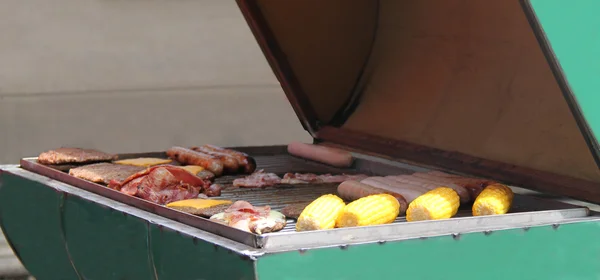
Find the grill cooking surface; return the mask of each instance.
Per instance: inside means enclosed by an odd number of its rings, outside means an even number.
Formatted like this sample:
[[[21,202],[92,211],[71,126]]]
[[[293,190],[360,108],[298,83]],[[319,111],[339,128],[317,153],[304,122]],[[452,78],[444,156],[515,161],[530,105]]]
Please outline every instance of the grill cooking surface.
[[[304,232],[295,232],[295,221],[291,219],[282,231],[260,235],[252,234],[196,216],[184,213],[109,189],[104,186],[79,179],[65,173],[37,163],[35,158],[21,159],[21,168],[73,186],[179,222],[255,248],[262,248],[269,251],[288,250],[370,242],[376,242],[460,233],[467,231],[484,231],[505,228],[528,227],[535,225],[559,223],[566,220],[589,216],[589,209],[548,199],[516,194],[510,214],[482,217],[471,217],[470,205],[463,205],[456,217],[440,221],[406,222],[404,217],[399,217],[393,224]],[[416,169],[424,169],[404,164],[400,167],[357,158],[356,165],[360,170],[334,168],[286,155],[285,147],[272,146],[270,147],[249,147],[236,149],[254,156],[258,168],[282,177],[285,173],[350,174],[362,173],[368,175],[410,174]],[[289,204],[301,202],[309,202],[324,194],[336,193],[337,184],[318,184],[280,185],[264,188],[236,188],[232,186],[233,180],[246,175],[217,177],[216,182],[224,186],[220,199],[237,200],[245,200],[256,206],[269,205],[272,209],[280,211]],[[120,159],[139,157],[165,157],[165,153],[127,154],[118,155]]]
[[[337,183],[321,184],[280,185],[264,188],[237,188],[232,186],[233,180],[244,176],[225,176],[216,179],[216,183],[220,183],[225,187],[219,199],[235,200],[245,200],[255,206],[264,206],[268,205],[274,210],[280,211],[289,204],[300,202],[309,202],[325,194],[337,194]],[[360,172],[344,170],[324,166],[286,155],[274,155],[272,156],[256,156],[257,168],[274,173],[281,177],[287,172],[300,173],[312,173],[321,174],[330,173],[334,174],[347,173],[360,173]],[[510,213],[520,213],[527,212],[566,209],[573,208],[572,205],[516,194],[511,209]],[[286,227],[281,231],[264,235],[275,235],[287,232],[295,232],[295,219],[288,219]],[[455,217],[472,217],[470,205],[462,205]],[[413,171],[398,169],[396,174],[409,174]],[[394,223],[406,222],[405,216],[401,216],[396,219]]]

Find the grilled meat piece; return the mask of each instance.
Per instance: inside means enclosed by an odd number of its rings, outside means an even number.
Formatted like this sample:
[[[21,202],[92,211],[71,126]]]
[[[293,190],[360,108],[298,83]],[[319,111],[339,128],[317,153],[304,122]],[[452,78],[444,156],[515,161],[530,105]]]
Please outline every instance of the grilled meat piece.
[[[264,170],[259,170],[250,175],[243,178],[234,179],[233,184],[235,187],[254,188],[262,188],[279,184],[282,180],[276,174],[272,173],[265,173]]]
[[[60,165],[46,165],[46,167],[47,167],[64,172],[69,172],[70,169],[76,168],[81,166],[82,165],[68,164],[62,164]]]
[[[130,176],[145,169],[144,168],[135,166],[114,164],[110,163],[97,163],[95,164],[86,165],[70,169],[69,174],[75,177],[96,183],[100,183],[108,185],[111,180],[122,181],[126,179]]]
[[[285,215],[285,216],[289,218],[298,219],[298,218],[302,212],[311,202],[312,201],[309,201],[305,202],[301,202],[289,204],[286,207],[282,209],[281,213]]]
[[[284,228],[286,224],[285,216],[281,213],[274,211],[268,206],[253,206],[249,203],[245,201],[236,201],[223,212],[213,215],[210,219],[227,225],[241,230],[253,233],[260,234],[271,232],[278,231]]]
[[[39,155],[37,160],[40,164],[51,165],[82,163],[104,162],[109,161],[116,160],[118,156],[91,149],[69,148],[63,148],[65,147],[56,149],[44,152]]]
[[[115,180],[110,182],[109,187],[122,192],[126,194],[135,196],[161,205],[180,200],[196,198],[200,192],[204,190],[210,186],[210,181],[204,180],[179,167],[166,165],[152,167],[129,177],[121,183]]]
[[[359,181],[368,177],[367,175],[359,174],[354,175],[346,174],[337,175],[327,174],[323,174],[319,175],[310,173],[286,173],[281,181],[281,184],[307,184],[311,183],[315,184],[320,183],[341,183],[348,180],[354,180]]]

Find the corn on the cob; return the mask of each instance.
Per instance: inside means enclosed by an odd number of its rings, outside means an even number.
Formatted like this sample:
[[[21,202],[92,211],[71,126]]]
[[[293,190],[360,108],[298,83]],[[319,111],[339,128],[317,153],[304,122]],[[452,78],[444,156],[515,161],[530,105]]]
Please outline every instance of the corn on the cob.
[[[447,187],[440,187],[429,191],[418,197],[410,203],[406,212],[406,217],[407,221],[414,221],[431,220],[446,219],[450,218],[456,214],[458,210],[460,202],[460,198],[456,192],[452,189]]]
[[[511,206],[514,196],[514,194],[510,188],[504,185],[500,184],[493,184],[488,186],[479,194],[474,203],[472,208],[472,212],[473,216],[494,215],[507,213]]]
[[[354,201],[345,206],[344,209],[336,220],[336,227],[346,227],[363,226],[385,224],[393,222],[399,214],[400,209],[400,205],[398,201],[394,196],[387,194],[377,194],[364,197]]]
[[[334,228],[336,220],[339,215],[344,208],[345,204],[343,200],[337,196],[332,194],[326,194],[316,199],[304,208],[297,220],[296,227],[296,231],[306,231],[313,230],[330,229]]]

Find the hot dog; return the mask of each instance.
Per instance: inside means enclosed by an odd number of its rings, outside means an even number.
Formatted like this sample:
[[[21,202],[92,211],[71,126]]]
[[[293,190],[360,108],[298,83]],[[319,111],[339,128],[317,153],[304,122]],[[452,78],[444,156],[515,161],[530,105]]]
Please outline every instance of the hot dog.
[[[216,158],[222,162],[224,166],[224,168],[228,173],[233,174],[237,172],[239,170],[240,166],[237,159],[234,157],[228,154],[220,152],[213,151],[207,148],[203,147],[192,147],[189,149],[199,152],[209,155],[210,155]]]
[[[427,190],[419,186],[407,184],[397,183],[399,184],[392,185],[378,181],[376,177],[370,177],[360,181],[362,183],[368,185],[400,194],[404,197],[407,203],[411,202],[419,196],[425,193]]]
[[[222,148],[217,146],[207,144],[202,146],[203,148],[217,152],[227,154],[235,157],[238,162],[238,164],[245,174],[249,174],[253,173],[256,169],[256,164],[255,159],[244,153],[237,151],[229,149]]]
[[[353,157],[349,152],[333,148],[326,147],[317,145],[308,144],[297,142],[292,142],[287,146],[288,153],[294,156],[303,158],[315,161],[333,166],[342,168],[346,168],[351,166],[353,162]]]
[[[216,158],[212,156],[202,153],[185,148],[181,147],[171,147],[167,152],[168,157],[177,161],[183,164],[192,165],[196,165],[201,166],[208,170],[217,176],[221,176],[224,168],[223,163]]]
[[[394,196],[398,201],[400,205],[400,214],[398,215],[403,215],[405,212],[408,204],[405,198],[400,194],[396,192],[378,188],[358,182],[358,181],[349,180],[343,182],[338,186],[337,191],[341,198],[349,201],[353,201],[366,196],[385,193]]]
[[[439,187],[445,186],[451,188],[456,191],[460,198],[460,203],[467,203],[471,201],[471,197],[467,189],[459,185],[443,180],[433,180],[431,179],[418,177],[414,175],[405,175],[397,176],[410,180],[421,183],[436,185]]]

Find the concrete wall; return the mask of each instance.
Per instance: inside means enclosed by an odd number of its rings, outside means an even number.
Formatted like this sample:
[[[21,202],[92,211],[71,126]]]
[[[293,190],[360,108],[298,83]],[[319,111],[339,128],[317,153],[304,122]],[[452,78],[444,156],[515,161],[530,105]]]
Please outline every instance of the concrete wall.
[[[173,145],[194,145],[206,143],[229,145],[285,144],[293,140],[309,141],[310,137],[301,127],[233,0],[1,0],[0,5],[0,163],[17,163],[21,157],[34,156],[44,150],[64,146],[92,147],[111,152],[136,152],[164,150]],[[0,238],[0,277],[26,273],[5,242]]]
[[[20,157],[37,155],[41,151],[61,146],[93,147],[111,152],[135,152],[163,150],[172,145],[192,145],[206,143],[222,145],[249,145],[286,143],[293,140],[309,141],[310,137],[301,127],[233,0],[2,0],[0,6],[0,163],[16,163]]]

